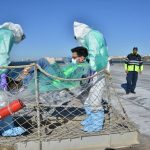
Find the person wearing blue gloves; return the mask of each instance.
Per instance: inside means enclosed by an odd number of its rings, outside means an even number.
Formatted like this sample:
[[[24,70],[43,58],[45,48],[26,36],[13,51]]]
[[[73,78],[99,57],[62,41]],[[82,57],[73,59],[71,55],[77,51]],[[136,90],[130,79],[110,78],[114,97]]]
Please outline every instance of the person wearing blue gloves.
[[[74,22],[74,34],[75,38],[80,44],[82,46],[87,48],[89,53],[88,57],[91,69],[93,72],[94,73],[106,68],[108,63],[108,55],[106,42],[102,34],[98,31],[94,30],[87,25],[79,22]],[[95,132],[99,131],[103,128],[104,116],[104,112],[103,108],[101,104],[103,91],[105,84],[105,79],[103,78],[98,81],[95,82],[93,87],[90,89],[89,94],[87,98],[84,103],[84,107],[86,112],[87,118],[82,121],[81,124],[82,126],[83,124],[83,130],[87,132]]]
[[[10,65],[11,65],[10,55],[13,45],[21,42],[25,37],[24,33],[21,26],[19,24],[15,24],[11,22],[7,22],[1,25],[0,26],[0,66],[2,67],[6,67]],[[6,74],[8,73],[8,69],[0,69],[0,89],[7,89],[7,78],[6,80],[7,75]]]
[[[15,24],[11,22],[7,22],[1,25],[0,26],[0,66],[2,67],[6,67],[10,65],[11,64],[10,57],[10,53],[15,42],[16,43],[20,43],[25,37],[24,33],[23,32],[22,28],[19,24]],[[14,136],[22,134],[24,132],[25,132],[23,128],[19,127],[14,127],[14,124],[12,116],[9,116],[1,120],[0,121],[0,135],[7,136]],[[4,107],[6,103],[4,99],[6,99],[5,94],[5,90],[6,92],[8,84],[7,77],[8,69],[0,69],[0,101],[4,103],[1,103],[0,108]]]

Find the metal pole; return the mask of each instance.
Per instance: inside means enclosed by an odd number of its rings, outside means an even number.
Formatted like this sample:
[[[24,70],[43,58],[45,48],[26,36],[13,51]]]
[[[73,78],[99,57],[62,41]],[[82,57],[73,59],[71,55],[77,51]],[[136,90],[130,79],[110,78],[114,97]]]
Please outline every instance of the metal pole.
[[[111,142],[112,144],[111,139],[111,135],[112,127],[111,120],[112,122],[111,118],[112,118],[111,112],[112,110],[111,105],[112,107],[111,102],[111,96],[109,84],[109,79],[107,78],[109,78],[107,74],[105,74],[105,78],[106,88],[107,95],[109,111],[108,114],[109,112],[109,146],[111,149]]]
[[[42,150],[41,133],[40,128],[40,112],[39,97],[39,87],[38,76],[37,67],[35,63],[34,70],[35,84],[35,89],[36,103],[37,117],[37,121],[38,131],[39,145],[39,150]]]

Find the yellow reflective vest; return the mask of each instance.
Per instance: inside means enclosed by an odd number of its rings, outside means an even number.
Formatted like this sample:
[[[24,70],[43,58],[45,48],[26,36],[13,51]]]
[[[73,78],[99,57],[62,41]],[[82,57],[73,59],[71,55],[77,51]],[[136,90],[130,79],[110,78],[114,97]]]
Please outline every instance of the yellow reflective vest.
[[[127,72],[134,71],[139,72],[143,71],[143,61],[141,60],[141,56],[138,54],[136,54],[136,55],[132,53],[128,55],[125,59],[125,70],[129,71]]]

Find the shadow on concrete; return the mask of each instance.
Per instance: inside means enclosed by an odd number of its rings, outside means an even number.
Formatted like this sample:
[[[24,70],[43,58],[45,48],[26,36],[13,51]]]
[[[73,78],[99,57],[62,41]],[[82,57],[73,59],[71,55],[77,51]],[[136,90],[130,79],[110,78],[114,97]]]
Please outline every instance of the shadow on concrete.
[[[127,83],[123,83],[122,85],[121,83],[121,87],[126,91],[127,85]]]

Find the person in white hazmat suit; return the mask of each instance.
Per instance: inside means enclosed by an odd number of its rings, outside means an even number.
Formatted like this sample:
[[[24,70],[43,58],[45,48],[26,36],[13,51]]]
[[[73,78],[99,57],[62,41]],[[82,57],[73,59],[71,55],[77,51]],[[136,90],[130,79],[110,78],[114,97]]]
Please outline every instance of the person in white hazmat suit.
[[[82,23],[76,22],[74,22],[74,35],[76,40],[79,41],[80,45],[87,48],[89,53],[88,57],[91,68],[92,71],[96,73],[97,72],[101,70],[106,68],[107,70],[107,72],[109,72],[109,68],[108,55],[106,42],[102,34],[98,31],[94,30],[87,25]],[[92,81],[95,82],[93,87],[90,89],[89,94],[87,98],[84,103],[84,107],[87,115],[87,118],[80,123],[84,126],[83,130],[87,132],[95,132],[100,131],[103,127],[104,115],[104,111],[101,103],[102,101],[102,96],[105,84],[105,80],[103,76],[101,79],[97,81]]]
[[[0,65],[1,67],[4,66],[6,67],[10,65],[11,61],[10,60],[10,54],[12,47],[14,43],[18,43],[22,41],[25,37],[24,33],[23,32],[22,28],[19,24],[15,24],[11,22],[7,22],[1,25],[0,26]],[[2,120],[0,120],[0,135],[7,136],[13,136],[21,134],[23,132],[22,128],[17,127],[16,129],[14,126],[13,119],[10,115]],[[8,83],[7,82],[7,74],[8,70],[6,69],[0,69],[0,108],[6,106],[7,102],[7,96],[5,92],[5,90],[7,90]]]
[[[0,66],[7,66],[9,65],[11,61],[10,60],[10,54],[12,47],[14,43],[20,43],[25,37],[25,36],[23,32],[22,28],[19,24],[15,24],[11,22],[7,22],[1,25],[0,26]],[[0,73],[6,72],[5,71],[7,70],[2,70],[1,68]]]
[[[13,44],[16,43],[20,43],[25,37],[24,33],[23,32],[22,28],[19,24],[15,24],[11,22],[7,22],[1,25],[0,26],[0,66],[3,67],[8,67],[6,66],[11,65],[10,57],[10,53],[12,49]],[[7,69],[0,69],[0,89],[7,89],[7,86],[6,75],[8,71]]]

